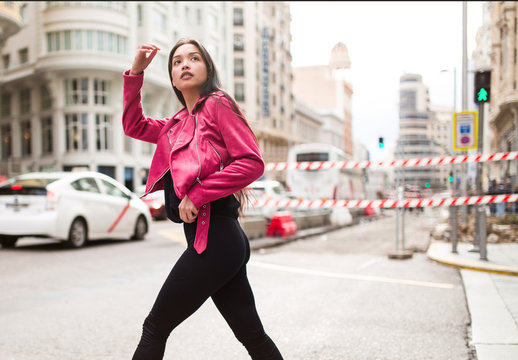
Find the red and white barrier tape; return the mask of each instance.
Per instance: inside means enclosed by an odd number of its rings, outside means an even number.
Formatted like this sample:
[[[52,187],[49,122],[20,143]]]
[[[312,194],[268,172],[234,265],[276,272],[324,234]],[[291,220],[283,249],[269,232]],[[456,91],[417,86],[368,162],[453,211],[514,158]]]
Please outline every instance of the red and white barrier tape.
[[[397,200],[393,199],[375,200],[315,200],[293,199],[271,200],[272,199],[250,201],[253,207],[262,207],[269,206],[291,208],[308,208],[312,209],[325,208],[338,208],[342,207],[351,208],[407,208],[424,207],[455,206],[496,203],[518,202],[518,194],[502,194],[500,195],[470,196],[466,197],[444,198],[436,198],[408,199]]]
[[[302,170],[339,169],[386,168],[393,167],[407,167],[428,166],[454,164],[470,163],[509,160],[513,160],[518,159],[518,152],[503,152],[503,153],[467,155],[428,158],[402,159],[387,161],[376,162],[366,161],[338,161],[334,162],[330,161],[314,162],[294,162],[290,163],[286,162],[271,163],[267,163],[265,170],[281,171],[290,169]]]

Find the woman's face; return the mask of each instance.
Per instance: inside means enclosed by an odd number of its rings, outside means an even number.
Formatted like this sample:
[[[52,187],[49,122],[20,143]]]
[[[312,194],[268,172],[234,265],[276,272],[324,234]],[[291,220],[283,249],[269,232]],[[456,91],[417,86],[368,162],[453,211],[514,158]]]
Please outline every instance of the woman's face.
[[[183,93],[196,91],[199,92],[202,86],[207,80],[207,69],[199,50],[194,44],[184,44],[177,48],[172,59],[172,72],[173,86]]]

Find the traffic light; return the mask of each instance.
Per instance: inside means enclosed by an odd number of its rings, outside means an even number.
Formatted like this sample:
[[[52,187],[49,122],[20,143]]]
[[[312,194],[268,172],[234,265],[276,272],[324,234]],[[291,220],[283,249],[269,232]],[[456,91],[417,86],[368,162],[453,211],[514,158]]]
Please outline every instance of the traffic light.
[[[430,188],[430,183],[428,182],[426,182],[425,185],[426,188]]]
[[[453,181],[453,173],[450,171],[448,179],[448,182],[452,183]]]
[[[480,71],[475,73],[474,97],[474,103],[484,103],[490,101],[490,93],[491,75],[491,71]]]
[[[383,137],[379,137],[378,142],[378,146],[381,150],[384,146],[384,139]]]

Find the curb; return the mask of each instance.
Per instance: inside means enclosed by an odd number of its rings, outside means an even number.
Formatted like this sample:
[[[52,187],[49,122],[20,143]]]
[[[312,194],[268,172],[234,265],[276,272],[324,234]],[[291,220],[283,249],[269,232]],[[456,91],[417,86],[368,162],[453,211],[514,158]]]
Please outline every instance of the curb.
[[[473,260],[464,258],[458,254],[451,253],[451,247],[450,243],[443,243],[435,241],[431,243],[426,255],[429,259],[444,265],[470,270],[493,273],[503,275],[514,276],[518,276],[518,267],[514,266],[501,265],[481,260]]]

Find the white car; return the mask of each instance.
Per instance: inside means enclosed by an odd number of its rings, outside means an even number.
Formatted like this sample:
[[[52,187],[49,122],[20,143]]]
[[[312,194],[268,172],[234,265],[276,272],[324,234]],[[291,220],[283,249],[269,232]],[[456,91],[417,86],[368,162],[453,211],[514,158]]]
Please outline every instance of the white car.
[[[3,247],[14,247],[18,238],[26,236],[37,237],[48,237],[63,241],[67,247],[77,248],[83,246],[88,240],[105,239],[143,239],[148,231],[151,220],[148,206],[127,188],[109,176],[95,172],[85,171],[83,172],[68,172],[30,173],[14,177],[0,184],[0,241]]]
[[[289,196],[283,185],[279,181],[273,180],[256,180],[247,187],[250,192],[250,199],[252,202],[256,200],[262,201],[263,200],[275,200],[288,199]],[[246,207],[244,212],[246,216],[261,216],[270,219],[275,212],[285,210],[285,208],[268,204],[267,206],[254,207],[250,205]]]

